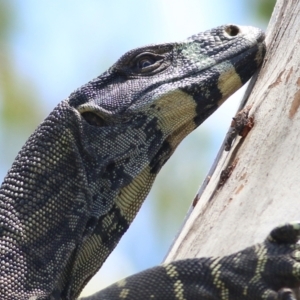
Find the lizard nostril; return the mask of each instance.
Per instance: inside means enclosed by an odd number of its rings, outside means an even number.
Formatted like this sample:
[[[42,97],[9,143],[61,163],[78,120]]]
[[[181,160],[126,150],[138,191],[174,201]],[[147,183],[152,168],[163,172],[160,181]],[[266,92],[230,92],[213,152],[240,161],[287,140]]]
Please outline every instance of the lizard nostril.
[[[238,26],[234,25],[227,25],[229,26],[225,27],[225,31],[228,35],[233,37],[238,35],[240,32],[240,28]]]

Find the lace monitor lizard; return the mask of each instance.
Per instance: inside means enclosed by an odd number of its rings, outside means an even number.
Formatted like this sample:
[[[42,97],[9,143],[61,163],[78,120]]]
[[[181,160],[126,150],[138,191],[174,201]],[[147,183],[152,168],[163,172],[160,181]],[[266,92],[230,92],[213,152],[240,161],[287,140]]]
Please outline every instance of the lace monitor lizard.
[[[197,34],[182,42],[146,46],[128,52],[103,74],[78,89],[58,105],[30,137],[16,158],[1,187],[0,194],[0,300],[37,299],[76,299],[85,285],[101,266],[135,217],[158,172],[174,151],[181,140],[197,127],[234,92],[253,75],[262,62],[265,51],[264,34],[256,28],[227,25]],[[179,261],[153,268],[125,279],[86,299],[221,299],[225,300],[244,299],[294,299],[289,289],[298,286],[300,282],[299,247],[296,243],[300,232],[300,223],[291,223],[274,229],[265,241],[235,254],[220,258],[198,258]]]

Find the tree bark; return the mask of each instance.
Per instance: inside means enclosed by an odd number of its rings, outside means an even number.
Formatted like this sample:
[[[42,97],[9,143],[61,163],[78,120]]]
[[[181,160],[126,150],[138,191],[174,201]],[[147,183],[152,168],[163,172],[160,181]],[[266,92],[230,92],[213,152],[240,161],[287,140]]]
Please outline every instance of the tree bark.
[[[254,126],[245,138],[237,137],[230,151],[226,153],[222,148],[216,162],[196,197],[198,201],[191,211],[179,235],[165,261],[170,261],[184,258],[227,255],[263,240],[274,227],[282,223],[300,219],[300,212],[297,208],[299,204],[300,190],[299,178],[300,172],[300,72],[299,64],[300,56],[300,4],[299,0],[278,0],[268,27],[266,40],[267,48],[266,57],[250,96],[245,98],[244,102],[252,107],[249,114],[254,117]],[[229,166],[234,166],[232,172],[222,186],[219,185],[221,171]]]

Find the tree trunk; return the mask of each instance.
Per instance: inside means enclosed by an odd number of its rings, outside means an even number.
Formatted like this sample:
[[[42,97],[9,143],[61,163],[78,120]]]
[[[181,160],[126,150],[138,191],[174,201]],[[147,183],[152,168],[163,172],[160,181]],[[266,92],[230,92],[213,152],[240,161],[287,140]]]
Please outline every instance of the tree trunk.
[[[250,96],[244,102],[252,107],[249,114],[254,117],[254,126],[245,138],[237,137],[229,153],[221,149],[217,160],[208,177],[204,182],[196,198],[198,202],[192,209],[178,237],[168,255],[165,261],[193,257],[214,256],[225,255],[235,252],[255,243],[263,241],[269,232],[276,226],[281,223],[300,219],[300,212],[296,209],[299,203],[300,191],[299,179],[300,175],[300,101],[300,70],[299,66],[300,54],[300,2],[296,0],[278,0],[268,27],[266,40],[267,48],[266,58]],[[220,172],[229,166],[233,166],[232,172],[220,187]]]

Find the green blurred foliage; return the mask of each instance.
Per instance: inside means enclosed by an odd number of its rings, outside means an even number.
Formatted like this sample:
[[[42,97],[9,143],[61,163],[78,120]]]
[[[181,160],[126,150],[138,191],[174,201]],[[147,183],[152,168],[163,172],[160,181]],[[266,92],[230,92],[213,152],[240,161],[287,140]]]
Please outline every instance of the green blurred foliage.
[[[13,23],[14,16],[12,7],[7,3],[3,1],[1,2],[0,3],[0,41],[2,42],[8,37],[11,32],[13,28]]]
[[[174,229],[178,228],[178,224],[182,223],[189,207],[196,194],[200,184],[202,182],[206,172],[211,165],[207,158],[212,148],[212,138],[207,129],[200,128],[188,136],[182,144],[178,147],[173,155],[158,175],[152,191],[153,200],[153,216],[157,234],[168,246],[171,241],[166,241],[171,232],[175,234]],[[191,166],[195,166],[196,172],[190,173]],[[159,220],[163,220],[163,229],[161,226],[162,222]]]
[[[248,3],[249,9],[250,7],[253,12],[253,14],[262,20],[266,22],[268,22],[270,18],[273,11],[273,9],[276,3],[276,0],[258,0],[252,1],[254,0],[249,0]],[[252,3],[255,2],[255,4]]]
[[[19,69],[15,64],[10,45],[10,39],[13,34],[16,27],[16,18],[13,7],[9,1],[0,1],[0,88],[0,124],[1,128],[0,145],[1,159],[5,159],[4,165],[8,162],[12,161],[20,148],[41,118],[40,115],[41,108],[38,103],[37,98],[37,94],[31,82],[24,76],[19,73]],[[6,164],[8,168],[10,163]]]

